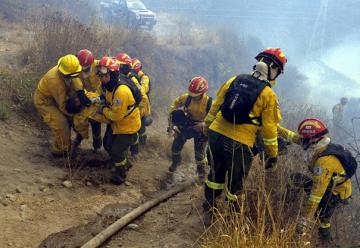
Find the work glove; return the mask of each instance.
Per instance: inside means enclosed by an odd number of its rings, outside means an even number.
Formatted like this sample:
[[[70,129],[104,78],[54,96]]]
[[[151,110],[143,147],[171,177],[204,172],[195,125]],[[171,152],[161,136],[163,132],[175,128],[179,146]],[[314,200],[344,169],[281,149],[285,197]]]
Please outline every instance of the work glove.
[[[80,90],[76,92],[77,95],[80,101],[81,105],[88,107],[89,106],[92,104],[91,100],[87,97],[84,90]]]
[[[102,105],[100,105],[97,109],[96,113],[102,115],[103,115],[104,109],[109,107]]]
[[[277,161],[277,157],[271,157],[267,159],[266,160],[265,165],[265,169],[268,170],[274,170],[276,169]]]
[[[203,129],[203,134],[206,136],[208,136],[208,132],[211,122],[203,122],[205,123]]]
[[[193,126],[190,128],[194,130],[197,132],[203,132],[205,127],[205,123],[203,122],[198,122]]]
[[[173,136],[174,131],[172,127],[168,126],[167,129],[167,134],[169,137]]]
[[[101,105],[105,104],[105,100],[104,96],[101,95],[101,96],[95,98],[91,98],[90,100],[92,105],[93,104],[101,104]]]

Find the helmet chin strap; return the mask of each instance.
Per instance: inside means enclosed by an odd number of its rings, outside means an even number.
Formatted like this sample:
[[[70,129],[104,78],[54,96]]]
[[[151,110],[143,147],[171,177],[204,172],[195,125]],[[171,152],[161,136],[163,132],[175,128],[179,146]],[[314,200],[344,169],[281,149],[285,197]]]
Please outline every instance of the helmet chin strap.
[[[312,139],[307,140],[307,142],[304,142],[302,145],[304,149],[305,150],[309,150],[307,149],[311,148],[316,151],[320,150],[325,147],[329,144],[331,140],[330,137],[326,136],[323,136],[323,137]]]

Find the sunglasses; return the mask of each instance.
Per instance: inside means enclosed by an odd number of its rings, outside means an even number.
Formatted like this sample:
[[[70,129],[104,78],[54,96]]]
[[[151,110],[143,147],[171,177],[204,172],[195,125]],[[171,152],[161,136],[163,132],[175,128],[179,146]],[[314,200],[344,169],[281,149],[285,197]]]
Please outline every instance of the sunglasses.
[[[82,71],[85,72],[85,73],[90,71],[91,67],[92,66],[87,66],[89,67],[82,67]]]
[[[105,67],[103,66],[99,66],[101,67],[97,67],[96,71],[96,75],[98,75],[100,77],[105,77],[109,74],[109,70]]]

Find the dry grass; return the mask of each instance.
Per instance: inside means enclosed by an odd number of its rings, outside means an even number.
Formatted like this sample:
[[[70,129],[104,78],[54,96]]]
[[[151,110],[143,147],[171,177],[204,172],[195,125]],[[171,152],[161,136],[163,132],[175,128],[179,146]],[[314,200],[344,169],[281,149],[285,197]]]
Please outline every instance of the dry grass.
[[[314,224],[312,231],[309,235],[301,237],[295,233],[296,224],[304,209],[306,197],[302,189],[291,187],[288,183],[288,179],[291,174],[295,172],[307,173],[307,168],[304,162],[304,153],[294,144],[289,150],[288,154],[280,157],[277,170],[273,172],[264,171],[262,163],[256,159],[253,164],[249,177],[247,178],[244,192],[245,196],[238,202],[241,207],[239,212],[232,211],[224,202],[224,196],[218,201],[219,206],[216,212],[216,222],[206,231],[201,239],[202,247],[217,248],[248,247],[328,247],[320,242],[317,238],[317,226]],[[335,213],[332,218],[332,234],[333,238],[332,245],[339,245],[342,247],[355,247],[360,244],[360,240],[357,231],[359,227],[360,206],[357,198],[349,205],[340,207]],[[354,192],[357,190],[354,182]],[[357,192],[353,194],[358,196]]]
[[[264,171],[262,162],[255,160],[245,186],[244,197],[237,203],[241,206],[239,212],[232,211],[226,205],[222,204],[217,213],[217,221],[208,229],[203,238],[203,247],[303,247],[307,241],[296,236],[295,232],[296,222],[303,204],[303,195],[299,189],[291,188],[288,184],[288,177],[296,168],[299,169],[300,164],[293,164],[291,160],[287,156],[281,158],[279,168],[273,172],[268,172]]]
[[[32,73],[26,73],[14,74],[13,71],[4,70],[0,72],[0,82],[1,80],[0,89],[0,98],[2,101],[2,105],[7,107],[3,109],[6,109],[10,112],[14,111],[19,110],[26,112],[30,114],[34,112],[34,108],[32,99],[35,88],[36,87],[38,78]]]
[[[245,51],[234,35],[227,31],[216,32],[207,30],[195,30],[190,26],[179,27],[183,36],[163,37],[159,38],[148,32],[137,30],[130,30],[119,27],[109,26],[94,19],[91,25],[85,25],[68,15],[57,12],[48,12],[31,20],[28,29],[33,38],[21,52],[21,56],[24,66],[41,74],[45,72],[55,64],[60,56],[69,53],[75,53],[79,50],[85,48],[92,50],[98,59],[104,55],[115,55],[123,50],[133,57],[137,57],[142,60],[146,72],[151,75],[153,84],[153,93],[152,104],[155,111],[169,105],[171,99],[181,91],[186,89],[187,83],[193,76],[201,74],[208,78],[211,84],[223,82],[231,75],[235,73],[227,68],[242,68],[242,62],[238,59]],[[214,91],[219,87],[215,86],[210,88]],[[227,40],[220,38],[224,36],[229,36]]]

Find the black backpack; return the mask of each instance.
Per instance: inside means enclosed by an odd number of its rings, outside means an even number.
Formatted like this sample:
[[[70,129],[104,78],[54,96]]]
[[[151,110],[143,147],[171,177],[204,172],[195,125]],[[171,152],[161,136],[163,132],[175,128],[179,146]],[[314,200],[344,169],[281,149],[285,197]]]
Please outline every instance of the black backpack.
[[[130,89],[135,100],[135,104],[128,107],[128,110],[132,109],[131,110],[131,111],[126,114],[125,117],[129,116],[139,105],[142,100],[142,94],[140,89],[139,88],[132,80],[125,76],[121,74],[120,73],[118,83],[115,87],[114,91],[112,92],[116,93],[115,92],[120,85],[126,85]],[[116,94],[113,94],[113,98],[114,96]]]
[[[338,144],[336,144],[330,143],[327,149],[318,156],[320,157],[327,156],[331,155],[336,156],[342,165],[346,173],[345,179],[349,179],[356,173],[357,165],[358,167],[357,162],[356,160],[351,153],[351,152],[346,149],[342,146]]]
[[[255,78],[250,75],[241,74],[237,76],[233,81],[229,87],[225,95],[224,101],[221,107],[221,112],[223,117],[228,121],[237,124],[252,124],[260,126],[261,124],[261,117],[250,117],[249,115],[258,97],[265,87],[270,85],[268,82]],[[255,120],[258,124],[254,123]]]

